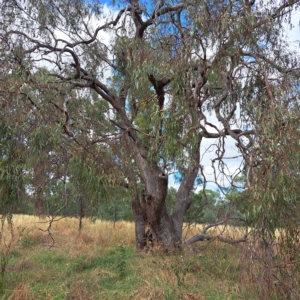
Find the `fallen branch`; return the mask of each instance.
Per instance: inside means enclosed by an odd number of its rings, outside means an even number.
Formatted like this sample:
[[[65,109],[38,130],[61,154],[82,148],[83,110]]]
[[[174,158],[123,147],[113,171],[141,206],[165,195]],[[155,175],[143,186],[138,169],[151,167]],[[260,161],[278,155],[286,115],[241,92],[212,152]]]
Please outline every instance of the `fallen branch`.
[[[212,224],[205,226],[201,233],[194,236],[186,240],[185,240],[183,244],[188,245],[192,244],[199,241],[212,240],[216,239],[217,240],[226,243],[234,244],[244,242],[246,242],[249,234],[251,233],[249,232],[248,232],[242,237],[238,239],[233,239],[224,237],[220,235],[214,235],[206,234],[207,230],[213,227],[216,227],[226,223],[231,219],[239,219],[243,220],[242,218],[236,217],[231,217],[231,218]]]

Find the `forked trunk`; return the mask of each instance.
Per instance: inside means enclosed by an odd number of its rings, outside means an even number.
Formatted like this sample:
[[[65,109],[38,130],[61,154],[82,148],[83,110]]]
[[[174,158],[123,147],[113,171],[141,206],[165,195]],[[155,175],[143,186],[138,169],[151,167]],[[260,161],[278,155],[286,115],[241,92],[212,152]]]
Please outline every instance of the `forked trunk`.
[[[155,177],[146,182],[146,192],[142,194],[141,201],[135,200],[133,207],[136,230],[136,244],[138,249],[142,249],[147,245],[147,241],[151,239],[152,243],[161,246],[163,250],[167,252],[173,249],[181,249],[182,230],[184,217],[191,203],[191,192],[198,173],[198,165],[194,165],[190,168],[188,168],[177,194],[176,202],[172,216],[167,213],[165,198],[166,199],[168,188],[168,177],[165,173],[160,173]],[[199,155],[196,155],[192,158],[197,162]],[[145,231],[147,227],[150,229],[147,233]]]
[[[184,217],[191,203],[191,193],[199,170],[200,150],[200,145],[201,137],[193,148],[187,149],[190,156],[190,162],[186,169],[182,172],[183,180],[177,193],[176,202],[172,215],[168,215],[165,202],[168,190],[168,175],[164,173],[162,169],[156,165],[149,162],[143,154],[144,148],[138,144],[134,143],[132,139],[125,135],[125,141],[131,150],[140,173],[145,190],[141,197],[136,196],[132,206],[134,214],[136,239],[136,244],[138,249],[143,249],[147,244],[147,239],[149,239],[149,233],[146,234],[147,226],[150,230],[151,238],[155,244],[159,245],[166,251],[176,248],[181,247],[182,229]]]
[[[155,212],[154,205],[154,198],[146,195],[143,195],[141,203],[133,202],[133,209],[135,224],[136,243],[137,249],[143,250],[147,245],[149,243],[160,246],[166,252],[174,249],[175,250],[181,249],[182,241],[181,242],[182,235],[182,231],[184,215],[184,211],[182,211],[182,214],[179,219],[178,216],[169,216],[167,212],[165,203],[164,201],[163,206],[160,211]]]

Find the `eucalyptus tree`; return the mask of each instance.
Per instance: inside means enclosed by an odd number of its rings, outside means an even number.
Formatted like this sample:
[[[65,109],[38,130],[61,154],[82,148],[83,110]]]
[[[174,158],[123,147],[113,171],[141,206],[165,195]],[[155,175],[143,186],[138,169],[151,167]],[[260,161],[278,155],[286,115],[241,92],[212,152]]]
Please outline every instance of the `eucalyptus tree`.
[[[291,13],[300,6],[297,0],[281,1],[197,1],[165,1],[149,2],[136,0],[118,1],[110,8],[98,1],[64,0],[24,1],[8,0],[1,3],[1,36],[6,54],[14,58],[22,75],[19,80],[22,84],[18,92],[27,89],[26,105],[31,107],[35,116],[43,115],[45,125],[60,131],[63,138],[77,150],[69,151],[77,178],[82,182],[89,182],[97,177],[96,183],[87,187],[102,189],[111,192],[117,184],[131,193],[136,232],[137,247],[141,249],[146,245],[145,237],[146,225],[150,228],[155,239],[166,250],[181,245],[183,219],[192,202],[192,192],[200,176],[204,182],[204,188],[207,180],[200,163],[201,158],[200,147],[204,139],[211,139],[216,146],[215,157],[212,161],[215,183],[222,189],[221,173],[230,183],[233,179],[226,169],[226,150],[225,143],[229,137],[234,140],[244,159],[244,167],[253,170],[252,160],[256,130],[262,123],[255,123],[258,112],[262,112],[268,101],[290,95],[296,91],[299,74],[299,62],[286,46],[283,36],[285,23],[290,21]],[[181,179],[172,214],[167,212],[165,201],[168,189],[168,177],[175,172],[180,173]],[[36,75],[41,66],[47,68],[47,82],[42,82]],[[253,183],[253,172],[249,172],[249,185]],[[80,172],[85,164],[89,166],[84,173]],[[29,96],[35,88],[35,100]]]
[[[15,65],[10,61],[1,53],[0,60],[1,67],[0,82],[1,99],[0,122],[0,192],[1,202],[0,204],[1,214],[5,215],[7,213],[16,212],[20,204],[18,200],[22,199],[21,190],[22,192],[24,184],[22,176],[22,165],[24,164],[24,160],[22,154],[24,148],[22,142],[24,135],[17,121],[21,119],[22,113],[18,108],[18,106],[13,100],[15,90],[14,88],[17,84],[12,75]],[[13,118],[9,120],[15,122],[15,127],[11,123],[7,121],[7,114],[8,110]],[[13,131],[17,126],[18,128],[17,132]],[[3,44],[1,41],[0,43],[1,47]],[[9,89],[9,93],[5,92]]]

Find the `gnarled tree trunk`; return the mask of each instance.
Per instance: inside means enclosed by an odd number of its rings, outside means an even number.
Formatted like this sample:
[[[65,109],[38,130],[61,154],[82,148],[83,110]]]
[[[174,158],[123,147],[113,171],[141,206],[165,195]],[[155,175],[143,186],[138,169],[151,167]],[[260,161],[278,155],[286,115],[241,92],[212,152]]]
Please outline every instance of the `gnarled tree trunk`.
[[[143,158],[136,144],[130,139],[131,149],[135,149],[134,155],[137,166],[142,175],[145,186],[145,190],[139,199],[136,197],[132,205],[134,214],[136,239],[136,244],[138,249],[142,249],[147,245],[146,227],[150,229],[154,243],[162,247],[166,252],[174,248],[181,248],[182,242],[182,228],[185,215],[192,202],[191,195],[195,180],[198,174],[199,169],[200,149],[200,139],[194,149],[190,150],[190,162],[184,173],[182,182],[178,191],[176,202],[172,215],[168,215],[166,207],[166,198],[168,190],[168,175],[163,172],[157,165],[150,165],[145,158]]]

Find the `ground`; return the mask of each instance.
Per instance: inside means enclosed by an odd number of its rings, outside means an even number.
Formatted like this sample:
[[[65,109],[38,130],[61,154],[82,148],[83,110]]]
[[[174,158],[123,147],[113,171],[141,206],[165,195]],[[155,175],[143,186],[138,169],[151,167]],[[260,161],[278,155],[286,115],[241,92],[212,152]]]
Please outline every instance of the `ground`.
[[[51,239],[46,240],[47,232],[41,230],[47,228],[46,220],[30,216],[17,215],[13,216],[14,234],[11,244],[8,231],[1,241],[1,250],[10,248],[4,255],[2,250],[2,263],[6,260],[5,271],[1,276],[0,299],[23,300],[32,299],[36,300],[55,299],[85,299],[158,299],[257,299],[255,286],[251,282],[247,269],[245,246],[241,245],[234,246],[217,242],[204,243],[192,245],[193,249],[185,248],[182,252],[165,255],[158,249],[153,249],[146,252],[135,251],[134,228],[133,223],[120,221],[116,223],[98,220],[94,222],[88,219],[84,220],[82,233],[78,233],[78,219],[63,219],[53,224],[52,233],[55,242],[53,247],[49,249]],[[197,227],[184,230],[188,237],[197,232]],[[230,228],[231,234],[239,234],[237,228]]]

